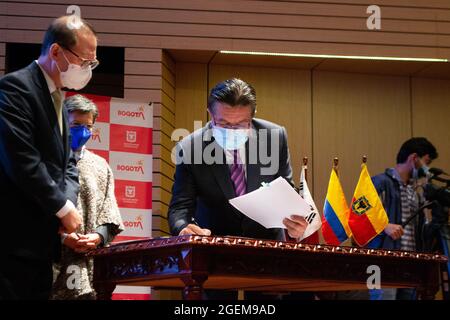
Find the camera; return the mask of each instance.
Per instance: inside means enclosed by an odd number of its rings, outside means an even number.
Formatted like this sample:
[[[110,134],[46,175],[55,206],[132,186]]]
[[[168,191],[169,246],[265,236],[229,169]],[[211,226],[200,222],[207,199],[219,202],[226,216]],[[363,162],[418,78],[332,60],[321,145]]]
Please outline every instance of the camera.
[[[445,255],[450,259],[449,251],[450,245],[450,231],[449,218],[450,196],[450,180],[440,176],[449,176],[443,170],[431,167],[426,176],[428,181],[423,187],[423,195],[429,205],[427,207],[431,209],[431,221],[426,219],[422,215],[421,246],[421,250],[429,252],[440,252]],[[441,273],[443,296],[444,300],[450,300],[449,284],[450,262],[447,262],[446,266],[442,266]]]

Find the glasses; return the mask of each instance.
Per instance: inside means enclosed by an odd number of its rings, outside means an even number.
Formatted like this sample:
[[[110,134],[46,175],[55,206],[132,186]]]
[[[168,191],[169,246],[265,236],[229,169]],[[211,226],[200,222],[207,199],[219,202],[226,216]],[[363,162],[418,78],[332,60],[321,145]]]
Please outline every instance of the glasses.
[[[85,59],[81,57],[69,48],[64,47],[60,46],[64,49],[68,51],[82,61],[81,65],[79,66],[83,69],[89,68],[92,70],[94,70],[100,63],[97,59],[89,60],[90,59]]]
[[[234,124],[225,123],[221,122],[215,122],[214,120],[215,125],[222,128],[229,129],[249,129],[250,127],[250,123],[249,121],[245,121],[240,123]]]

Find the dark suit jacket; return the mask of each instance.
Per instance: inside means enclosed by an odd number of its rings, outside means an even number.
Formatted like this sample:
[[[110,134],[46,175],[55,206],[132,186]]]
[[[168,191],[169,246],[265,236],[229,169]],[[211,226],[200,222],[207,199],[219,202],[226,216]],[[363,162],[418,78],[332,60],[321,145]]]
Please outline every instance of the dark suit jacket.
[[[210,124],[208,123],[205,127],[196,131],[181,141],[178,145],[178,156],[171,201],[168,215],[170,228],[173,235],[178,235],[180,231],[190,223],[197,223],[200,227],[210,229],[213,235],[228,235],[267,239],[285,240],[283,229],[267,229],[258,223],[242,214],[229,204],[228,200],[236,196],[230,176],[229,167],[225,162],[224,153],[211,136]],[[247,193],[259,188],[262,182],[270,182],[279,177],[283,177],[292,184],[292,171],[290,163],[285,129],[273,123],[258,119],[253,119],[252,124],[256,134],[249,138],[246,147]],[[278,155],[277,170],[269,174],[262,174],[261,169],[271,167],[264,158],[260,156],[259,149],[263,155],[270,154],[271,145],[275,145],[275,140],[280,148],[274,148],[274,153]],[[213,149],[218,151],[217,159],[221,159],[221,163],[210,164],[204,161],[198,165],[194,160],[203,152],[208,152]],[[252,162],[248,151],[255,145],[258,149],[250,153],[258,156]],[[265,128],[265,131],[258,131]]]
[[[53,103],[45,78],[37,63],[33,62],[28,67],[6,75],[0,79],[0,215],[1,219],[0,242],[2,246],[2,254],[9,254],[29,259],[47,260],[58,255],[60,247],[60,239],[57,233],[60,221],[55,215],[69,199],[76,205],[77,194],[79,189],[77,172],[74,159],[71,155],[69,140],[69,131],[66,124],[67,114],[63,113],[64,130],[61,136]]]

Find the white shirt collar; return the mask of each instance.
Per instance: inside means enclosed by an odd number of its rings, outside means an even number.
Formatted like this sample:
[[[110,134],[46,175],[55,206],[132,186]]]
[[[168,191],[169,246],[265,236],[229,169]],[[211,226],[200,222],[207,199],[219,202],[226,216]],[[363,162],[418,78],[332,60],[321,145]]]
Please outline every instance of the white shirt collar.
[[[57,90],[56,86],[54,82],[44,69],[39,63],[38,60],[35,60],[35,61],[43,73],[44,76],[47,83],[48,88],[50,93],[51,94]]]

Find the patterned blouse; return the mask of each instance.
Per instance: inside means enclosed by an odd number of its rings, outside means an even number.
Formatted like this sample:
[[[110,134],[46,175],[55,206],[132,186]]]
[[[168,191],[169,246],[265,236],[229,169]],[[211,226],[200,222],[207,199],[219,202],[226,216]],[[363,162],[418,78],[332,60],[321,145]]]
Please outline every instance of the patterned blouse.
[[[81,155],[83,155],[77,164],[79,174],[80,192],[78,196],[78,204],[77,208],[82,216],[83,222],[77,232],[82,234],[95,233],[96,227],[106,224],[110,224],[111,239],[120,232],[124,230],[124,228],[119,210],[114,193],[114,180],[112,171],[107,162],[102,158],[83,148]],[[52,298],[56,300],[65,299],[95,299],[95,292],[92,284],[93,276],[93,258],[88,258],[82,253],[77,253],[67,246],[63,246],[61,261],[54,265],[54,280]],[[107,239],[104,239],[106,245]]]

